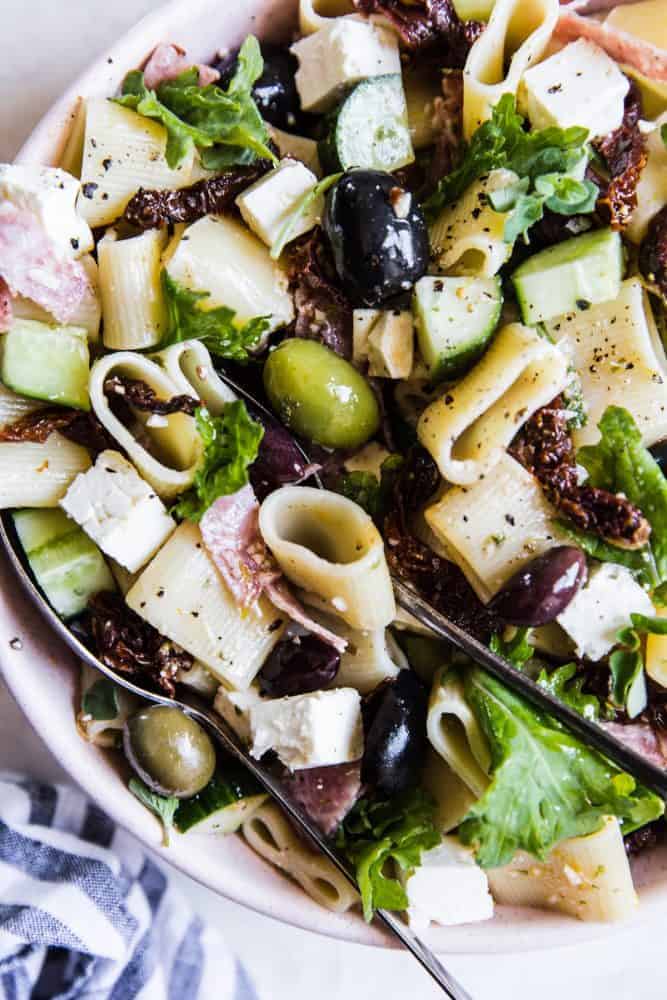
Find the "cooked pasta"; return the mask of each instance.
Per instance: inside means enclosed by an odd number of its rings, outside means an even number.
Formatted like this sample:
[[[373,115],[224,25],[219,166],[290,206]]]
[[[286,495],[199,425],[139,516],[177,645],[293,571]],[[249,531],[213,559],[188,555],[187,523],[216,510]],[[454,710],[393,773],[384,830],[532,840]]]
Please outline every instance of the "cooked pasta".
[[[263,537],[285,574],[290,580],[321,601],[323,610],[342,619],[355,629],[372,630],[386,627],[395,617],[395,605],[381,537],[369,516],[355,504],[338,494],[309,487],[283,487],[270,494],[260,508],[260,529]]]
[[[88,450],[53,432],[44,444],[34,442],[0,443],[0,509],[19,507],[56,507],[77,475],[90,467],[91,461]]]
[[[167,326],[167,314],[161,282],[161,254],[166,243],[166,234],[161,229],[151,229],[138,236],[119,240],[116,230],[109,230],[98,245],[99,276],[104,322],[104,346],[113,350],[141,350],[158,344],[165,337]]]
[[[477,798],[466,783],[453,769],[443,756],[431,746],[427,751],[426,763],[422,776],[422,782],[426,790],[432,797],[436,804],[436,824],[443,834],[449,833],[458,826],[475,802]],[[452,715],[452,723],[456,726],[456,721]]]
[[[357,893],[327,858],[309,848],[295,831],[278,807],[271,802],[262,806],[241,827],[245,840],[255,852],[295,880],[317,903],[337,913],[344,913],[358,901]]]
[[[188,522],[183,522],[144,571],[126,596],[128,606],[162,633],[194,656],[221,682],[242,690],[248,688],[269,653],[283,633],[285,624],[269,601],[263,596],[252,610],[246,612],[240,608],[222,580],[202,543],[199,528]]]
[[[178,392],[192,395],[202,401],[211,414],[218,415],[223,411],[225,406],[236,399],[234,392],[220,378],[215,371],[209,351],[200,341],[192,340],[177,343],[153,356],[153,360],[160,364],[176,386]]]
[[[355,8],[352,0],[299,0],[299,26],[302,35],[312,34],[328,24],[332,18],[353,13]]]
[[[141,474],[153,487],[160,496],[166,498],[172,497],[186,490],[193,480],[200,451],[200,442],[195,429],[193,418],[183,413],[172,414],[165,418],[163,426],[146,426],[147,416],[137,415],[137,427],[128,429],[113,412],[104,390],[105,380],[115,374],[143,380],[163,399],[169,399],[180,391],[161,367],[149,359],[133,352],[126,351],[107,355],[92,366],[90,380],[90,394],[93,410],[102,424],[122,447]]]
[[[558,19],[559,7],[558,0],[496,0],[487,26],[470,51],[464,69],[463,127],[466,140],[490,116],[492,108],[504,93],[517,93],[522,74],[544,54]]]
[[[477,719],[465,700],[463,681],[457,671],[445,670],[435,678],[430,699],[427,721],[427,732],[430,744],[477,799],[484,793],[489,783],[488,776],[491,760],[487,741]]]
[[[16,422],[28,414],[42,407],[44,404],[37,400],[32,399],[15,393],[0,383],[0,429]]]
[[[569,379],[566,357],[561,351],[531,328],[515,323],[502,328],[481,360],[457,385],[448,388],[441,397],[423,412],[417,428],[420,441],[432,454],[444,479],[458,485],[471,485],[491,472],[520,428],[538,409],[551,401],[565,386]]]

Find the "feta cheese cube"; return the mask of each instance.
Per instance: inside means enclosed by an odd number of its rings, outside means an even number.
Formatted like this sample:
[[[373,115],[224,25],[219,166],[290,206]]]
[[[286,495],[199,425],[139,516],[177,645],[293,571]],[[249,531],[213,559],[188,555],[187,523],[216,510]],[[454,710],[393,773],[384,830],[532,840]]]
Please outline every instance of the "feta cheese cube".
[[[251,743],[250,718],[250,711],[253,706],[261,704],[263,700],[257,687],[253,686],[244,691],[231,690],[221,685],[218,689],[214,702],[214,709],[227,723],[245,744]]]
[[[93,250],[94,243],[90,227],[76,212],[76,202],[81,186],[79,180],[59,168],[46,167],[34,164],[0,164],[0,200],[7,200],[18,209],[27,211],[36,216],[49,237],[66,255],[76,257]]]
[[[244,220],[251,230],[270,247],[277,239],[302,200],[317,183],[317,177],[300,161],[288,158],[281,161],[278,166],[240,194],[235,200]],[[319,224],[324,208],[324,196],[320,194],[294,222],[290,230],[290,241],[310,230]]]
[[[78,475],[60,503],[67,514],[77,522],[102,551],[133,573],[146,564],[176,528],[174,520],[170,517],[160,499],[129,462],[118,452],[107,450],[99,455],[94,465],[86,472]]]
[[[493,900],[489,892],[486,873],[476,864],[472,850],[463,846],[455,836],[446,836],[440,845],[423,853],[421,865],[409,877],[402,876],[408,900],[408,923],[414,930],[426,930],[431,922],[446,926],[469,923],[490,919],[493,915]]]
[[[616,643],[616,633],[622,627],[629,624],[631,612],[651,616],[655,613],[648,595],[635,580],[631,572],[624,567],[609,563],[605,563],[592,570],[587,583],[556,620],[575,643],[577,654],[595,661],[606,655]]]
[[[355,362],[360,363],[369,362],[368,374],[373,377],[399,379],[408,378],[413,368],[414,338],[413,316],[411,312],[398,310],[385,311],[370,309],[355,309],[353,315],[353,357]]]
[[[326,111],[332,107],[345,87],[370,77],[402,73],[397,36],[391,31],[376,24],[353,17],[333,18],[331,23],[292,45],[291,50],[299,59],[299,67],[295,79],[302,107],[306,111]]]
[[[363,734],[360,694],[353,688],[341,688],[263,701],[250,706],[251,755],[259,759],[269,750],[274,750],[282,762],[292,770],[350,762],[360,759],[363,753]]]
[[[592,138],[606,135],[620,126],[624,111],[624,100],[630,83],[616,62],[594,43],[584,39],[577,39],[549,58],[527,70],[524,75],[519,89],[519,102],[534,128],[542,128],[552,125],[563,127],[578,125],[588,128]]]

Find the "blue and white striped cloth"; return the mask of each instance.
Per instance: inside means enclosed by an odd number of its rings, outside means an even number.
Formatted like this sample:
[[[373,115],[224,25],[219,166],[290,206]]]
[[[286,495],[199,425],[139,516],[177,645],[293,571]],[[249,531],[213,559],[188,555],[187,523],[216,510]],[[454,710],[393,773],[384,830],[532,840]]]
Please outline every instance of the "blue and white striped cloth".
[[[224,1000],[258,1000],[250,979],[216,932],[204,925],[170,883],[165,871],[147,857],[133,838],[116,826],[99,808],[74,789],[37,782],[0,771],[0,1000]]]

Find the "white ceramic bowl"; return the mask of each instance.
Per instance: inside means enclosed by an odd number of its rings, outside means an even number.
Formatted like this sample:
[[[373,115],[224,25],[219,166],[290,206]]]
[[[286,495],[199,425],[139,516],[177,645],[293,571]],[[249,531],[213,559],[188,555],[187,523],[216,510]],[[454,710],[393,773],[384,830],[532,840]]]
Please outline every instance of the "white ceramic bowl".
[[[22,592],[4,554],[0,558],[0,665],[8,686],[30,722],[71,777],[118,822],[188,875],[223,895],[267,915],[315,932],[360,943],[388,946],[392,943],[375,927],[367,927],[359,915],[338,916],[319,907],[298,888],[257,857],[239,838],[176,838],[170,849],[161,848],[158,822],[129,794],[117,760],[81,740],[74,725],[77,667],[69,650],[58,640]],[[157,43],[170,40],[184,45],[194,59],[210,59],[218,48],[236,45],[250,30],[263,38],[286,36],[294,19],[295,0],[176,0],[147,17],[94,64],[53,107],[29,138],[18,157],[19,161],[57,164],[79,96],[113,94],[127,71],[141,64]],[[563,916],[533,910],[499,907],[493,921],[468,927],[432,929],[427,939],[438,951],[480,953],[517,951],[579,943],[612,931],[608,926],[584,924]],[[667,850],[654,851],[634,867],[642,903],[635,920],[660,919],[667,907]]]

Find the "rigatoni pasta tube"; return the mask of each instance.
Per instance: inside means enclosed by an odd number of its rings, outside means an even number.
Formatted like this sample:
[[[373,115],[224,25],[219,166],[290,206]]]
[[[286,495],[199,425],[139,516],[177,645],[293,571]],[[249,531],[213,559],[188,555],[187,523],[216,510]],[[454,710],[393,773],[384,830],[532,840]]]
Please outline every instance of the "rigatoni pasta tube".
[[[463,681],[456,670],[445,670],[436,676],[430,699],[427,720],[427,735],[431,745],[476,798],[482,797],[488,786],[491,758],[487,740],[465,698]]]
[[[92,366],[90,380],[90,396],[93,409],[99,420],[119,444],[144,478],[149,482],[161,497],[171,498],[186,490],[192,483],[200,454],[201,443],[192,417],[182,413],[176,413],[163,418],[159,426],[149,425],[145,414],[137,414],[137,428],[127,428],[112,411],[104,389],[105,380],[114,374],[144,381],[154,390],[160,399],[169,399],[181,391],[158,364],[143,356],[132,352],[118,352],[103,357]],[[141,442],[150,437],[151,451]]]
[[[268,803],[259,808],[241,827],[244,838],[253,850],[267,861],[293,878],[313,900],[333,912],[344,913],[359,901],[357,894],[347,880],[326,857],[310,849],[296,832],[279,808],[274,803]]]
[[[321,601],[323,610],[342,619],[354,628],[370,630],[388,626],[395,616],[395,605],[392,586],[385,558],[383,541],[372,520],[357,504],[339,494],[314,488],[286,486],[271,493],[260,507],[259,524],[262,536],[288,579]]]
[[[354,13],[355,9],[353,0],[299,0],[299,26],[301,35],[307,35],[312,34],[329,24],[333,18],[348,14]]]
[[[484,31],[470,50],[464,69],[463,129],[465,138],[469,139],[474,132],[491,114],[491,110],[504,93],[516,94],[522,74],[542,56],[550,40],[559,15],[559,0],[496,0],[490,19]]]
[[[92,462],[87,450],[54,431],[44,443],[24,442],[0,443],[0,509],[19,507],[56,507],[78,474],[87,471]]]
[[[236,395],[220,378],[216,372],[209,352],[202,342],[197,340],[190,340],[176,343],[153,356],[155,361],[161,365],[177,387],[179,393],[190,394],[201,400],[212,415],[220,415],[228,403],[235,401]]]
[[[115,230],[108,231],[98,245],[99,276],[104,322],[104,347],[114,350],[144,349],[158,344],[166,334],[168,320],[161,280],[161,255],[166,243],[166,233],[160,229],[153,229],[131,238],[120,240]]]
[[[565,354],[531,328],[515,323],[501,329],[484,356],[465,377],[426,409],[419,420],[417,431],[421,443],[433,456],[443,477],[449,482],[459,485],[470,485],[489,473],[500,459],[521,426],[540,408],[553,400],[568,382],[567,360]]]
[[[0,430],[20,420],[28,414],[40,408],[43,408],[45,404],[38,401],[15,393],[0,383]]]

